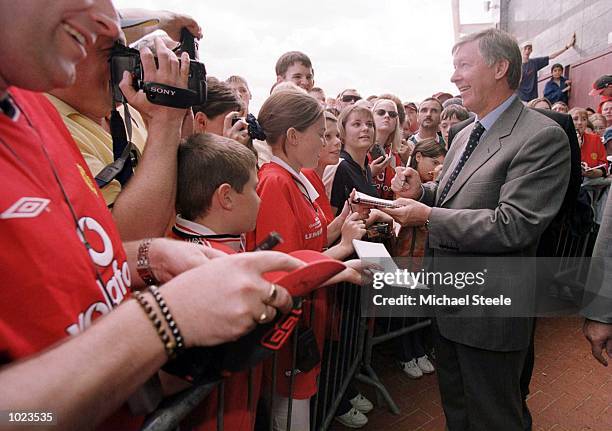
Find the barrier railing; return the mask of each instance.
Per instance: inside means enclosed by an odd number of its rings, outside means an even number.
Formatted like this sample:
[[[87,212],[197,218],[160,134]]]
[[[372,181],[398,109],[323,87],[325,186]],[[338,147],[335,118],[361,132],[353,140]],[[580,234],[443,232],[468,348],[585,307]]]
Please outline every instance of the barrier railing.
[[[222,381],[216,381],[191,388],[164,400],[158,408],[146,418],[142,428],[143,431],[170,431],[178,428],[182,420],[190,414],[194,408],[200,405]]]
[[[344,283],[336,286],[328,292],[330,314],[325,346],[323,353],[322,368],[318,384],[318,391],[313,400],[313,420],[311,424],[311,430],[326,430],[330,425],[334,417],[347,411],[338,412],[339,409],[347,410],[352,407],[346,394],[361,364],[366,326],[365,321],[360,314],[360,296],[361,288],[355,285]]]
[[[372,359],[374,347],[381,343],[403,336],[409,336],[409,334],[426,327],[431,324],[431,319],[425,319],[414,323],[415,318],[371,318],[366,320],[369,322],[365,343],[363,362],[363,371],[357,375],[357,379],[362,382],[376,388],[377,392],[377,405],[386,404],[391,412],[395,414],[399,414],[400,410],[387,389],[375,371],[372,364]],[[377,326],[376,321],[383,322],[383,328],[379,323]]]

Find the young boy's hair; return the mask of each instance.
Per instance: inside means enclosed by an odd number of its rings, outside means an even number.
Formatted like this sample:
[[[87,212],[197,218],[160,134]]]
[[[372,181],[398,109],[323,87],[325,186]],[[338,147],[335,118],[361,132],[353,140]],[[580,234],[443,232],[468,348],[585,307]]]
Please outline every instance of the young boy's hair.
[[[193,106],[193,113],[202,112],[209,118],[213,118],[230,111],[242,111],[244,106],[240,99],[227,83],[220,81],[213,77],[207,77],[207,101],[202,105],[197,105]]]
[[[178,172],[176,210],[183,218],[193,221],[197,218],[206,214],[210,208],[213,195],[219,186],[226,183],[239,193],[242,193],[244,187],[251,178],[251,174],[257,167],[257,160],[254,154],[243,145],[231,139],[208,133],[194,134],[180,144],[178,154]]]
[[[279,76],[284,77],[287,71],[290,66],[297,62],[301,63],[306,67],[312,69],[312,65],[311,61],[307,55],[299,51],[289,51],[291,52],[284,53],[278,60],[275,67],[276,75]]]
[[[559,68],[563,71],[564,69],[563,65],[559,63],[554,63],[556,64],[553,64],[550,70],[551,70],[551,74],[553,72],[555,68]]]
[[[444,109],[441,114],[441,120],[450,120],[455,116],[459,121],[463,121],[469,118],[469,113],[466,108],[460,105],[455,104],[451,104]]]
[[[225,82],[228,84],[235,83],[240,83],[245,85],[250,92],[247,81],[242,77],[237,75],[233,75],[229,77],[228,77]]]
[[[325,95],[325,93],[323,89],[319,87],[314,87],[308,91],[308,94],[316,93],[320,93],[324,95]]]
[[[332,121],[337,123],[338,121],[337,116],[328,110],[325,110],[323,113],[326,121]]]

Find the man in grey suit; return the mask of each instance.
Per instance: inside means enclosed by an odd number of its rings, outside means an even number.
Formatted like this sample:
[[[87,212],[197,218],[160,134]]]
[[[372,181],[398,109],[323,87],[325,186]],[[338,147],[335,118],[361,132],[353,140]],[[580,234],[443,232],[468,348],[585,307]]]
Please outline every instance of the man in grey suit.
[[[570,168],[570,152],[566,134],[555,122],[532,110],[526,109],[515,94],[521,75],[521,54],[515,39],[504,31],[489,29],[462,39],[453,48],[454,71],[451,80],[458,88],[468,109],[476,114],[476,121],[458,134],[446,158],[439,181],[422,185],[417,172],[409,168],[399,168],[392,184],[402,208],[384,210],[403,225],[424,226],[428,229],[428,253],[434,258],[457,258],[476,255],[512,257],[534,257],[539,237],[559,210],[567,187]],[[520,378],[532,337],[533,317],[461,317],[461,311],[437,308],[436,313],[436,352],[442,401],[449,430],[521,430],[530,428],[523,411]]]

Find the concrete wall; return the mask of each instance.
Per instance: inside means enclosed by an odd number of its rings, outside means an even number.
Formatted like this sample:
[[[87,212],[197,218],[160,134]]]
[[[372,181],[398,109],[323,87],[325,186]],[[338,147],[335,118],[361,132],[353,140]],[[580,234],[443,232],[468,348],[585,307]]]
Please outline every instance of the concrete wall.
[[[564,63],[572,63],[605,51],[608,47],[608,35],[612,30],[612,0],[506,0],[508,17],[506,30],[515,35],[520,43],[526,40],[531,40],[534,44],[533,56],[547,55],[563,47],[568,41],[572,33],[576,31],[577,39],[576,47],[563,54],[555,60]]]
[[[612,0],[502,0],[500,27],[516,36],[519,43],[529,40],[533,42],[533,50],[532,57],[548,55],[562,48],[569,40],[572,33],[576,32],[577,41],[575,46],[550,62],[560,63],[566,66],[580,66],[581,72],[572,73],[572,67],[566,68],[567,76],[573,79],[574,83],[570,99],[570,106],[592,106],[597,104],[598,98],[582,93],[589,90],[594,79],[601,75],[612,73],[610,66],[612,47],[608,42],[608,36],[612,31]],[[550,66],[540,70],[539,79],[543,80],[550,75]]]

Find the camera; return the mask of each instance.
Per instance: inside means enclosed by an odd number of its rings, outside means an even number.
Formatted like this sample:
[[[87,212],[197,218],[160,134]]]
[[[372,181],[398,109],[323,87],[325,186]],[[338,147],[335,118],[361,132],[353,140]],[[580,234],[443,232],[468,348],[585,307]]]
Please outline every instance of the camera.
[[[133,76],[133,86],[136,91],[143,90],[146,94],[148,100],[152,103],[179,108],[185,108],[205,103],[207,94],[206,71],[204,64],[196,60],[197,46],[194,36],[184,27],[181,34],[181,43],[174,51],[178,53],[187,52],[190,57],[190,65],[187,89],[181,89],[162,84],[144,81],[144,72],[139,51],[124,45],[120,42],[116,41],[112,48],[109,60],[111,75],[111,81],[113,100],[119,103],[128,103],[119,87],[125,71],[130,72]],[[158,63],[156,57],[155,59],[156,66]]]
[[[382,156],[386,156],[385,152],[380,144],[375,144],[371,147],[370,151],[371,157],[372,155],[372,160],[375,160]]]
[[[369,227],[366,231],[366,238],[371,241],[390,239],[393,231],[392,228],[388,223],[382,222],[376,222]]]

